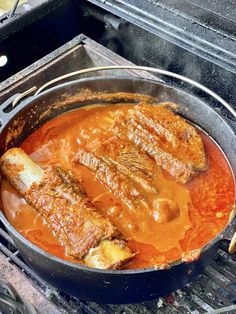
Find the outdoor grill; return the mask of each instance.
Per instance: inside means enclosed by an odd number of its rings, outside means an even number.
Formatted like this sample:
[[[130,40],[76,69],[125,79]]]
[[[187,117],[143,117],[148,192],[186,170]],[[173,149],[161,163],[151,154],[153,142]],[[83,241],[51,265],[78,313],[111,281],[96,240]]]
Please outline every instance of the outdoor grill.
[[[2,118],[11,118],[12,102],[19,94],[28,90],[35,86],[38,88],[55,77],[84,68],[106,65],[144,65],[162,68],[184,75],[199,82],[215,91],[233,106],[236,107],[236,88],[234,83],[236,74],[236,6],[234,1],[228,1],[226,6],[220,0],[209,1],[195,0],[131,1],[100,0],[82,1],[43,1],[29,0],[14,11],[0,15],[0,55],[6,55],[9,61],[0,71],[0,128]],[[225,242],[212,262],[197,279],[183,289],[163,298],[135,304],[115,305],[92,303],[70,297],[50,286],[45,282],[25,263],[4,227],[0,223],[0,313],[34,313],[34,307],[40,313],[185,313],[236,313],[236,259],[227,253],[227,243]],[[118,71],[112,74],[118,75],[126,73],[146,78],[164,79],[144,71],[140,72],[130,70],[126,72]],[[217,107],[236,131],[235,119],[221,108]],[[1,309],[1,301],[4,296],[13,310]],[[53,35],[50,41],[50,35],[43,32],[50,27]],[[102,72],[98,75],[107,76],[108,72]],[[234,231],[233,226],[229,238],[231,238]],[[10,292],[14,288],[14,296]],[[187,85],[186,90],[192,91]],[[212,107],[217,105],[212,101]],[[65,34],[61,33],[65,27]],[[62,17],[64,22],[62,27]]]

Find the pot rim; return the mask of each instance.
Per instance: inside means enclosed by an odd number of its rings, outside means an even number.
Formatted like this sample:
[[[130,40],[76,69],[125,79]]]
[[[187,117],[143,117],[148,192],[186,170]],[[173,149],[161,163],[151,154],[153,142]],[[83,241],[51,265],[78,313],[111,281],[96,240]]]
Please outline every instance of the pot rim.
[[[194,252],[199,252],[196,258],[189,259],[189,261],[185,261],[182,259],[177,260],[164,265],[165,266],[159,266],[147,268],[114,270],[108,270],[96,268],[92,268],[78,263],[74,263],[55,256],[47,252],[31,242],[12,226],[12,224],[8,221],[0,207],[0,220],[4,225],[14,236],[20,240],[28,247],[32,250],[42,255],[55,262],[71,267],[75,269],[97,273],[113,275],[129,275],[136,274],[147,273],[155,271],[166,270],[171,268],[185,263],[188,264],[198,259],[200,255],[212,247],[218,242],[225,240],[224,235],[227,229],[230,227],[231,223],[236,215],[236,206],[235,200],[231,211],[229,219],[223,230],[214,238],[200,249],[190,251],[189,253]],[[33,101],[51,93],[51,92],[66,86],[70,86],[72,84],[77,84],[78,82],[85,81],[100,80],[113,79],[132,80],[147,81],[161,85],[169,86],[169,88],[176,89],[180,90],[181,92],[188,93],[188,92],[178,87],[169,85],[168,83],[162,81],[133,76],[129,77],[123,76],[125,77],[107,76],[103,77],[97,76],[82,78],[68,82],[65,82],[52,87],[32,97],[29,97],[29,101],[25,103],[23,100],[23,106],[19,106],[19,112]],[[221,119],[229,126],[234,133],[235,133],[231,125],[227,122],[225,118],[220,115]],[[234,182],[236,188],[236,174],[235,176],[232,170]],[[205,102],[205,104],[209,107],[219,115],[219,113]],[[222,151],[225,156],[229,166],[231,166],[225,153]],[[199,99],[196,95],[191,94],[191,96]],[[0,184],[1,182],[1,173],[0,175]],[[11,116],[10,119],[11,119],[15,116]],[[4,130],[4,126],[2,130]],[[236,200],[236,193],[235,198]]]

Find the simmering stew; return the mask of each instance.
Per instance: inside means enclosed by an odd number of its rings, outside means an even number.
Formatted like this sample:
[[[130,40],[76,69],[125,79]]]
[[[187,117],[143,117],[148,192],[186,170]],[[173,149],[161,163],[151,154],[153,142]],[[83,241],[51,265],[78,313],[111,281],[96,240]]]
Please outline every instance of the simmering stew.
[[[221,232],[228,222],[234,201],[234,181],[229,165],[221,150],[210,137],[172,112],[176,107],[169,105],[153,106],[142,104],[122,104],[124,105],[89,106],[65,113],[49,121],[34,132],[20,146],[43,170],[51,166],[59,166],[65,171],[70,171],[87,195],[93,207],[111,222],[119,231],[134,255],[122,268],[129,269],[163,266],[175,260],[196,258],[201,248]],[[85,263],[67,252],[64,247],[41,214],[24,200],[4,178],[1,189],[1,196],[5,213],[11,224],[25,237],[42,249],[60,258],[74,262]]]

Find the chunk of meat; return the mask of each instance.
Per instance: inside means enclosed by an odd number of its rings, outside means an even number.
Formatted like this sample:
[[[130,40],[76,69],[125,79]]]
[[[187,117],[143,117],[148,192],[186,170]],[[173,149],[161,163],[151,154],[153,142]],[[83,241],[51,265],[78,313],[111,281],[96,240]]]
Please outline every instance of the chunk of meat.
[[[139,208],[142,212],[144,208],[148,209],[148,203],[144,196],[142,195],[141,191],[137,188],[132,180],[121,172],[117,170],[115,166],[107,161],[105,161],[98,157],[96,155],[81,148],[78,152],[75,158],[75,162],[77,162],[85,166],[94,172],[97,178],[101,181],[112,191],[114,195],[130,208],[132,210],[136,209],[136,212]]]
[[[66,172],[59,167],[50,167],[45,170],[42,169],[29,158],[22,149],[14,148],[5,153],[0,160],[0,168],[2,173],[26,200],[30,204],[43,216],[50,227],[61,243],[65,248],[66,253],[76,258],[82,259],[86,256],[89,264],[99,268],[113,268],[122,264],[133,257],[134,255],[123,240],[123,251],[114,238],[119,239],[120,235],[115,226],[113,226],[109,220],[101,215],[91,203],[80,185],[75,180],[72,175]],[[110,258],[110,254],[106,257],[106,251],[104,254],[104,245],[106,246],[110,244],[111,248],[120,254],[115,254],[113,259]],[[95,247],[98,254],[103,255],[103,262],[96,263],[96,259],[89,251]]]
[[[158,137],[142,127],[141,125],[137,123],[134,119],[130,120],[127,119],[116,125],[113,130],[119,136],[124,140],[130,140],[147,153],[152,157],[153,157],[157,164],[158,165],[162,166],[162,168],[168,171],[172,176],[176,177],[179,181],[184,182],[190,179],[195,172],[192,166],[188,164],[185,164],[181,162],[168,153],[160,149],[158,145]]]
[[[143,151],[139,149],[131,143],[122,141],[116,135],[102,144],[95,150],[95,154],[105,162],[110,163],[120,172],[127,176],[147,192],[156,193],[158,192],[158,190],[154,183],[156,168],[155,162]]]
[[[116,119],[114,123],[113,132],[125,141],[131,141],[155,159],[156,163],[166,170],[179,181],[183,183],[187,182],[194,175],[199,171],[207,169],[207,164],[203,144],[200,136],[194,127],[189,124],[182,118],[178,116],[165,106],[161,105],[158,106],[138,105],[133,108],[135,109],[130,109],[126,117],[122,116]]]
[[[169,103],[165,103],[163,104],[154,106],[140,105],[135,106],[134,109],[129,110],[130,117],[136,118],[139,124],[157,135],[159,140],[159,147],[185,163],[189,163],[197,170],[206,170],[207,166],[206,157],[202,140],[196,129],[184,119],[175,113],[171,109],[176,109],[176,105]]]
[[[26,191],[24,195],[28,203],[38,210],[40,214],[44,217],[65,248],[67,254],[81,259],[89,250],[91,248],[97,245],[102,239],[110,239],[118,235],[115,227],[111,224],[109,220],[101,216],[92,205],[82,189],[73,178],[73,177],[58,167],[50,167],[45,170],[41,183],[33,183],[30,188]]]

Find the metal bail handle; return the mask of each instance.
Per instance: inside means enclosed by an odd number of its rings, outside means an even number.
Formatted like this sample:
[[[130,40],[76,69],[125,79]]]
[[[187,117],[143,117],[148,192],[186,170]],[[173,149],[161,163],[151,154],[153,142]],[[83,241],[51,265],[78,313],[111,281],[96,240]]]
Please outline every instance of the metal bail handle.
[[[228,250],[230,254],[234,254],[236,250],[236,232],[235,232],[230,242]]]
[[[122,69],[127,70],[146,71],[155,73],[178,79],[183,81],[198,88],[211,96],[224,106],[229,111],[230,111],[232,115],[236,118],[236,111],[222,98],[211,90],[201,84],[181,75],[175,73],[160,69],[151,67],[141,66],[130,66],[115,65],[113,66],[103,66],[83,69],[72,72],[66,74],[56,78],[48,82],[39,88],[35,94],[34,93],[35,96],[41,93],[44,89],[53,84],[65,79],[75,76],[88,73],[100,71],[111,70],[120,70]]]

